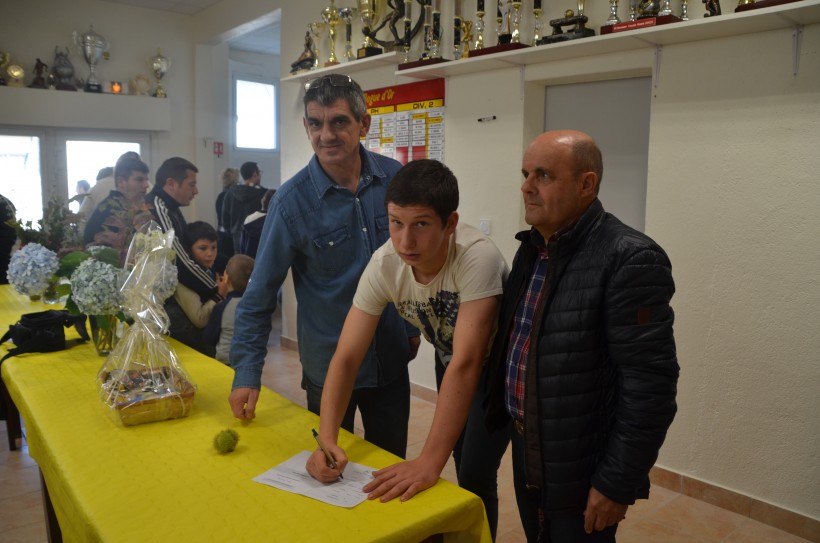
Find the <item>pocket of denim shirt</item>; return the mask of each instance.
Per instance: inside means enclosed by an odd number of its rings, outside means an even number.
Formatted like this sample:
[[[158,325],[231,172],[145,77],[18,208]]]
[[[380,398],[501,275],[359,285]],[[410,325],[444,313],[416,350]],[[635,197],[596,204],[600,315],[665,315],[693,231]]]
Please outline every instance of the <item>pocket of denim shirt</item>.
[[[313,243],[316,250],[316,257],[319,267],[327,271],[338,271],[346,268],[353,262],[356,252],[354,247],[352,247],[351,236],[347,226],[344,225],[328,233],[321,234],[313,238]]]

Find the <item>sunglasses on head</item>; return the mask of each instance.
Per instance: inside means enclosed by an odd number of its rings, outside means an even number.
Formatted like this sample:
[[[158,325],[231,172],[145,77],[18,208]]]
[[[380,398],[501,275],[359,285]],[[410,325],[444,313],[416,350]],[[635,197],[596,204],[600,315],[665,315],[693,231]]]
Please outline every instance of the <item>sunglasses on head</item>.
[[[331,74],[314,79],[305,83],[304,87],[306,92],[318,89],[326,85],[334,87],[346,87],[353,88],[355,84],[351,77],[343,74]]]

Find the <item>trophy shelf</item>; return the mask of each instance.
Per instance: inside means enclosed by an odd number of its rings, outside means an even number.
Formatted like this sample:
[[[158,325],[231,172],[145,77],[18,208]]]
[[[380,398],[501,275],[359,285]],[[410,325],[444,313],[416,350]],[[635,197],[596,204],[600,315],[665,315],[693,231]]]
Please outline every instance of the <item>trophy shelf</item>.
[[[608,34],[474,57],[437,65],[396,71],[397,76],[419,79],[430,79],[490,71],[506,68],[524,66],[641,49],[699,41],[808,25],[820,22],[820,0],[801,0],[796,2],[706,18],[693,18],[687,21]]]
[[[386,65],[396,66],[398,63],[399,52],[386,52],[381,54],[345,62],[331,66],[319,68],[280,78],[280,82],[305,82],[326,75],[336,73],[342,73],[346,75],[353,73]]]
[[[119,95],[100,93],[92,93],[10,87],[0,87],[0,102],[3,106],[0,116],[0,124],[34,126],[110,129],[126,129],[153,131],[171,131],[171,111],[170,100],[145,96]]]

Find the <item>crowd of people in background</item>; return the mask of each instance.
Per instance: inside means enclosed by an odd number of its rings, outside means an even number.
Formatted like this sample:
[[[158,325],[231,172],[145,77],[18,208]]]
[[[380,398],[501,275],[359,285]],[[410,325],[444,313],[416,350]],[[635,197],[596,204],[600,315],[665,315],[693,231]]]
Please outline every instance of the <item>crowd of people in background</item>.
[[[165,231],[173,229],[179,279],[177,291],[164,303],[170,322],[169,335],[208,356],[228,362],[227,352],[232,338],[235,307],[246,287],[250,276],[268,203],[275,191],[260,186],[261,172],[256,162],[246,162],[239,168],[226,168],[221,177],[223,188],[216,201],[217,228],[203,220],[187,223],[180,209],[189,205],[197,193],[197,167],[185,158],[173,157],[163,162],[151,180],[149,167],[136,152],[126,152],[117,158],[114,166],[104,167],[98,172],[94,186],[83,180],[76,181],[76,194],[67,203],[77,206],[79,233],[84,246],[105,246],[119,250],[123,262],[134,233],[146,222],[153,219]],[[16,220],[16,207],[6,197],[0,197],[0,284],[8,284],[7,269],[17,238],[15,229],[8,223]]]
[[[670,301],[675,289],[668,255],[653,241],[606,212],[597,196],[603,173],[603,157],[592,136],[572,130],[545,132],[530,143],[523,156],[521,190],[528,229],[515,235],[520,244],[510,268],[492,241],[479,230],[459,222],[457,178],[443,163],[422,159],[405,165],[366,149],[360,142],[372,122],[360,86],[348,76],[333,73],[307,83],[303,99],[305,131],[315,154],[278,192],[261,186],[262,171],[254,161],[224,171],[216,204],[217,226],[201,221],[187,222],[181,211],[198,195],[198,167],[182,157],[167,158],[157,170],[149,191],[149,168],[135,152],[122,155],[113,167],[101,170],[93,187],[81,186],[85,242],[125,250],[139,223],[150,217],[165,231],[173,229],[179,287],[165,303],[172,337],[233,367],[234,379],[228,402],[236,419],[254,420],[277,295],[288,273],[292,274],[297,302],[297,338],[308,409],[320,415],[319,435],[327,448],[315,450],[305,469],[326,484],[340,478],[348,460],[338,441],[340,427],[352,432],[355,412],[360,411],[365,439],[405,459],[410,403],[409,362],[416,357],[422,335],[435,347],[435,369],[439,395],[430,434],[418,456],[377,471],[364,489],[370,499],[405,501],[435,484],[450,454],[455,458],[458,482],[482,498],[494,538],[498,519],[497,468],[511,442],[516,500],[528,542],[614,542],[617,528],[637,499],[648,498],[650,472],[676,411],[677,363]],[[1,218],[14,217],[14,206],[0,196]],[[0,248],[5,254],[13,241],[3,229]]]

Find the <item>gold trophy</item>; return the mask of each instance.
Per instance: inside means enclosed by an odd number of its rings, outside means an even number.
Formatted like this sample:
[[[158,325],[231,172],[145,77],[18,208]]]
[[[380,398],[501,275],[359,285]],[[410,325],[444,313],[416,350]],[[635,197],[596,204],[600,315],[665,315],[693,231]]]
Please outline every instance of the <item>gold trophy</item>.
[[[335,48],[336,28],[340,21],[338,8],[334,5],[335,0],[331,0],[330,5],[324,8],[321,13],[322,19],[328,28],[330,44],[330,51],[328,61],[323,65],[326,67],[339,64],[339,60],[336,56]]]
[[[171,61],[166,57],[162,55],[161,49],[157,49],[157,54],[154,56],[148,59],[149,65],[156,79],[156,89],[152,96],[163,98],[168,97],[162,85],[161,81],[167,72],[171,65]]]
[[[318,68],[320,64],[320,44],[325,23],[320,21],[321,22],[312,22],[307,24],[312,38],[315,55],[314,58],[314,67]]]
[[[364,58],[377,55],[383,53],[383,49],[377,46],[372,40],[370,35],[371,29],[378,18],[378,4],[377,0],[358,0],[358,11],[360,19],[363,25],[362,32],[365,37],[361,47],[357,51],[357,58]]]

